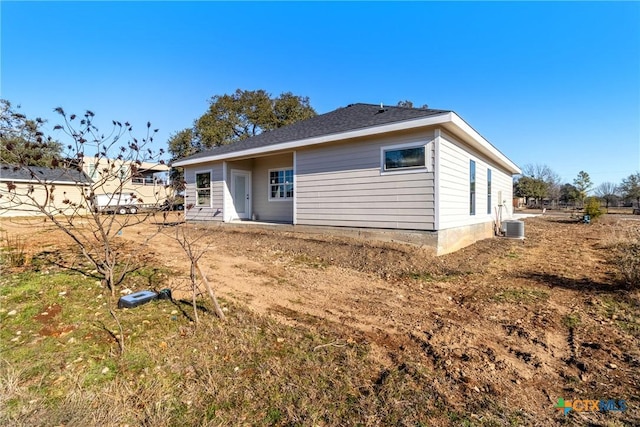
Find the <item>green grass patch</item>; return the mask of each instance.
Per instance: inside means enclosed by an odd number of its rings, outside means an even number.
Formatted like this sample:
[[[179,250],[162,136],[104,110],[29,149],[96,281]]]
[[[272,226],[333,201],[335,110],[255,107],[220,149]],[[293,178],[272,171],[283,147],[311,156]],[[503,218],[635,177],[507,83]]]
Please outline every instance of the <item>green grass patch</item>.
[[[437,281],[436,277],[432,274],[428,272],[411,272],[406,275],[406,277],[411,278],[409,279],[425,282],[433,282]]]
[[[407,352],[399,366],[382,366],[372,355],[371,348],[365,339],[343,335],[336,326],[320,318],[306,326],[291,327],[224,300],[220,303],[228,309],[226,322],[221,322],[214,316],[208,300],[199,299],[201,324],[195,326],[185,314],[191,315],[191,305],[169,301],[155,301],[132,309],[116,310],[124,331],[125,355],[119,356],[114,336],[120,332],[108,312],[108,294],[91,278],[69,272],[24,273],[2,276],[0,289],[2,326],[0,338],[5,345],[0,351],[0,425],[219,425],[233,421],[246,425],[424,425],[470,422],[463,409],[451,407],[433,387],[433,377],[441,375],[424,365],[423,356]],[[139,274],[145,279],[157,277],[157,271]]]
[[[329,264],[319,257],[312,257],[308,255],[304,254],[296,254],[293,259],[294,263],[304,265],[313,268],[320,269],[325,269]]]
[[[562,320],[562,324],[568,329],[572,329],[580,325],[581,323],[581,318],[579,313],[573,313],[563,316]]]
[[[3,277],[1,289],[3,326],[0,338],[9,345],[2,348],[0,370],[3,397],[0,401],[0,424],[56,425],[106,424],[194,425],[223,423],[232,419],[255,425],[340,425],[345,420],[375,420],[381,424],[391,425],[407,419],[427,424],[428,408],[433,405],[434,396],[421,389],[429,383],[427,378],[403,371],[392,371],[380,385],[375,382],[380,368],[369,356],[367,343],[349,342],[320,323],[312,330],[285,326],[275,321],[222,301],[229,310],[227,323],[218,322],[206,300],[198,302],[209,312],[201,312],[201,325],[194,326],[182,312],[190,313],[191,307],[180,302],[156,301],[132,309],[116,310],[125,334],[126,353],[120,358],[113,335],[119,331],[108,313],[107,294],[92,279],[78,274],[26,272]]]

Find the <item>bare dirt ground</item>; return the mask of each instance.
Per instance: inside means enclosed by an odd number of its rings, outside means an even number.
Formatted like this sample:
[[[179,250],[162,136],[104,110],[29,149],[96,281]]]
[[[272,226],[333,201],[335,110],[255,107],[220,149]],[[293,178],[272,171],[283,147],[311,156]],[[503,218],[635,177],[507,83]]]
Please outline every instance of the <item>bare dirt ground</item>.
[[[234,231],[197,225],[203,233],[210,233],[211,247],[200,262],[220,297],[250,306],[253,310],[273,316],[286,323],[312,328],[331,328],[344,334],[345,339],[370,343],[377,359],[388,369],[411,369],[427,373],[430,388],[452,405],[468,413],[480,412],[490,405],[520,409],[528,424],[544,424],[558,419],[557,399],[625,399],[629,408],[625,413],[582,413],[580,421],[606,424],[617,419],[640,423],[640,292],[628,290],[617,280],[609,249],[615,240],[640,231],[639,217],[612,215],[589,225],[575,222],[564,216],[546,216],[525,220],[526,240],[488,239],[452,254],[436,258],[412,246],[258,230]],[[176,272],[167,285],[177,294],[187,296],[188,262],[172,237],[159,234],[146,249],[157,264]],[[0,226],[11,233],[25,234],[31,253],[68,245],[64,237],[49,224],[2,220]],[[155,225],[147,223],[125,231],[122,238],[138,245]]]

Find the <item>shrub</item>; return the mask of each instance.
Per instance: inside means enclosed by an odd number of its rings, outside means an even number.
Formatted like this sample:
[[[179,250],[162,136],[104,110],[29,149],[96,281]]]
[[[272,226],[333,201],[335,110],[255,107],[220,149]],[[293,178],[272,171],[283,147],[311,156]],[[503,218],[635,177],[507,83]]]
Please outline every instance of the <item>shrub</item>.
[[[26,261],[26,245],[23,238],[19,236],[11,236],[7,233],[5,233],[2,239],[3,252],[2,257],[2,261],[10,267],[21,267],[25,265]]]
[[[616,263],[623,280],[627,285],[633,289],[637,289],[640,288],[640,240],[635,240],[637,241],[630,242],[620,247],[620,255],[618,258]]]
[[[599,199],[595,197],[590,197],[586,199],[584,210],[586,215],[590,215],[591,219],[596,219],[604,213],[601,208]]]

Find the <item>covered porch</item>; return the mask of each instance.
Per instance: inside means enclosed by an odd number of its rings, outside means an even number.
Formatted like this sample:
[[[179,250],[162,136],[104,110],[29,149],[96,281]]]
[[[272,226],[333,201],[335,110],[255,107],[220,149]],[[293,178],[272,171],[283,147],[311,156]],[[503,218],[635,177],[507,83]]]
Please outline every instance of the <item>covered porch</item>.
[[[294,224],[294,152],[286,152],[272,155],[223,162],[223,166],[224,222],[256,221],[264,223]]]

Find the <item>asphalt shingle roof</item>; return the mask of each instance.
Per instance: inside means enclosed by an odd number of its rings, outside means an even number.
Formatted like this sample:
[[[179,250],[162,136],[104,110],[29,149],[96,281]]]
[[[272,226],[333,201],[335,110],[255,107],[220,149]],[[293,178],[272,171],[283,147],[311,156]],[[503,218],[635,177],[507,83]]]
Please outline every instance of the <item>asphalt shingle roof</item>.
[[[24,181],[29,181],[34,180],[33,175],[37,176],[37,180],[42,180],[48,182],[90,183],[93,181],[83,172],[71,169],[67,169],[61,168],[55,169],[44,167],[25,167],[1,164],[0,167],[0,180],[7,181],[17,180]]]
[[[438,115],[451,112],[447,110],[423,109],[387,106],[359,103],[354,104],[280,128],[262,133],[258,135],[227,145],[211,148],[187,157],[179,159],[181,161],[219,155],[288,142],[345,132],[349,131]]]

